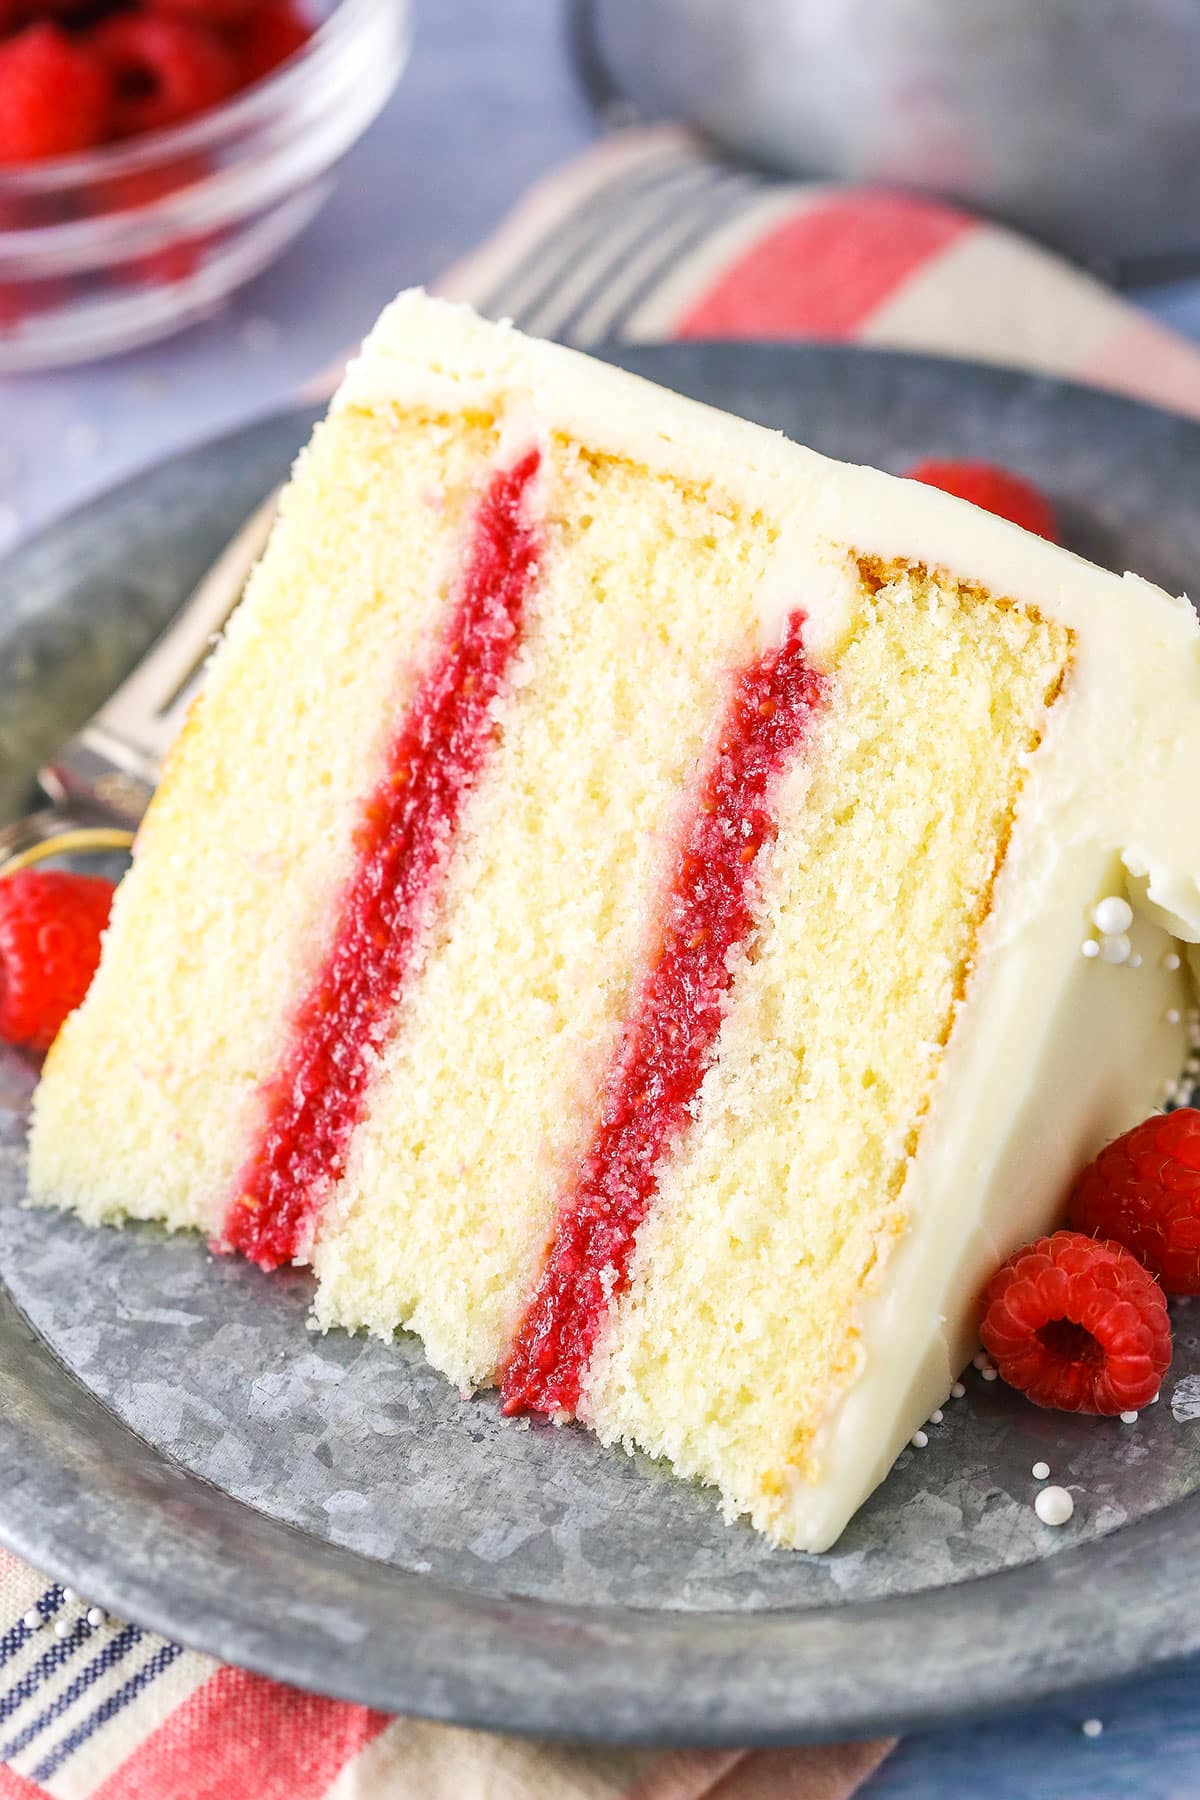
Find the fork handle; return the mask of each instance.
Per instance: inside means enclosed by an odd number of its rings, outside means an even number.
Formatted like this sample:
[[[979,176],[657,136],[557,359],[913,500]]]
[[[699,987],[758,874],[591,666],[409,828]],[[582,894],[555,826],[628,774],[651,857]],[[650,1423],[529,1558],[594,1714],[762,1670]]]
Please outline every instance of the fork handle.
[[[85,815],[77,815],[55,808],[28,815],[0,829],[0,878],[45,859],[80,851],[88,852],[130,850],[134,834],[126,828],[98,824]]]

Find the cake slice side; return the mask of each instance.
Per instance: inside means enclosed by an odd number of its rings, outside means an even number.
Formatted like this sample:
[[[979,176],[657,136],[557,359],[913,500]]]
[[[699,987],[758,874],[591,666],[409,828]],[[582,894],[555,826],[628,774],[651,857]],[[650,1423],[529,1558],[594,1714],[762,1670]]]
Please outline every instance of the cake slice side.
[[[759,594],[779,537],[779,520],[733,507],[717,480],[691,485],[550,434],[546,442],[545,553],[536,616],[527,638],[519,683],[499,710],[496,756],[463,821],[462,839],[421,973],[407,993],[340,1186],[323,1221],[314,1253],[319,1321],[389,1335],[400,1326],[418,1330],[434,1363],[464,1387],[494,1380],[540,1271],[563,1184],[586,1147],[605,1067],[615,1050],[635,979],[656,930],[664,848],[673,840],[680,797],[702,759],[732,671],[756,651]]]
[[[1082,887],[1066,969],[1099,977],[1105,1000],[1083,1007],[1096,1038],[1079,1066],[1038,1071],[1061,1112],[1059,1156],[1022,1130],[1028,1173],[981,1196],[978,1187],[989,1109],[1012,1142],[1011,1087],[972,1096],[981,1117],[965,1121],[958,1160],[925,1195],[922,1144],[932,1098],[942,1081],[957,1115],[969,1107],[955,1062],[960,1013],[975,1007],[993,907],[1012,837],[1020,832],[1025,777],[1054,751],[1055,706],[1069,698],[1074,634],[1035,614],[917,567],[864,568],[862,612],[829,672],[830,703],[779,809],[778,835],[763,869],[756,925],[730,989],[726,1017],[690,1123],[658,1177],[658,1192],[589,1372],[580,1412],[605,1438],[639,1446],[720,1487],[727,1505],[786,1543],[824,1548],[870,1485],[863,1467],[884,1467],[945,1394],[970,1350],[975,1296],[1008,1250],[1052,1219],[1072,1170],[1099,1145],[1088,1137],[1096,1115],[1114,1106],[1113,1070],[1131,1062],[1125,1088],[1149,1098],[1184,1055],[1181,1029],[1166,1022],[1179,974],[1089,969],[1078,950],[1091,887]],[[830,1426],[846,1399],[870,1387],[877,1401],[857,1437]],[[943,1246],[926,1226],[920,1256],[900,1257],[926,1206],[942,1206]],[[902,1347],[867,1313],[877,1293],[909,1336]],[[1170,941],[1146,924],[1138,942],[1157,959]],[[968,1224],[976,1260],[946,1255]],[[1002,1067],[1006,1041],[994,1021],[990,1051]],[[1027,994],[1023,1010],[1038,1017],[1049,998]],[[927,1289],[931,1267],[944,1276],[932,1305]]]

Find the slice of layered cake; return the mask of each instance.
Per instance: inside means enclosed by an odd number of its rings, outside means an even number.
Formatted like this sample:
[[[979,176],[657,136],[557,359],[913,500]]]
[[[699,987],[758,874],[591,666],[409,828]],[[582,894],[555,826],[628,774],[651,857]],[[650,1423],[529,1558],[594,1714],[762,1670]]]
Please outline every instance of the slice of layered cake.
[[[930,488],[831,462],[766,432],[416,294],[389,308],[295,471],[276,529],[145,822],[90,995],[55,1044],[36,1100],[32,1191],[95,1222],[136,1216],[194,1228],[261,1263],[312,1262],[321,1325],[419,1333],[432,1363],[465,1388],[498,1383],[506,1410],[571,1416],[719,1487],[727,1507],[789,1546],[828,1546],[971,1355],[982,1287],[1007,1252],[1056,1219],[1073,1175],[1106,1139],[1146,1114],[1184,1061],[1185,941],[1200,940],[1200,634],[1191,608],[1129,576],[1122,580]]]

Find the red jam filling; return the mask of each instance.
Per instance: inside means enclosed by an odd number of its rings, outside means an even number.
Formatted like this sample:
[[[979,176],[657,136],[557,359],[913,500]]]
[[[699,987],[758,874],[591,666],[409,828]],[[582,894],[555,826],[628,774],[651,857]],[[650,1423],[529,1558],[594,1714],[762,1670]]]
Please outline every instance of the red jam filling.
[[[368,801],[356,837],[357,865],[340,902],[335,938],[314,981],[298,1008],[284,1065],[265,1091],[266,1117],[224,1222],[223,1241],[268,1269],[307,1253],[323,1196],[340,1173],[379,1049],[390,1034],[409,963],[446,867],[464,801],[476,781],[495,734],[491,710],[520,643],[526,603],[537,572],[541,537],[530,519],[530,493],[541,460],[536,449],[491,479],[476,512],[467,566],[444,637],[408,708],[388,754],[386,773]]]
[[[635,1237],[655,1194],[659,1165],[689,1125],[689,1111],[714,1052],[731,978],[730,954],[751,933],[756,853],[772,834],[775,779],[799,749],[824,696],[825,681],[806,661],[802,643],[803,613],[792,614],[785,641],[742,670],[735,680],[714,754],[686,822],[664,909],[659,946],[645,974],[605,1084],[594,1139],[561,1203],[548,1261],[507,1363],[502,1388],[504,1411],[575,1412],[594,1346],[614,1296],[626,1286]]]

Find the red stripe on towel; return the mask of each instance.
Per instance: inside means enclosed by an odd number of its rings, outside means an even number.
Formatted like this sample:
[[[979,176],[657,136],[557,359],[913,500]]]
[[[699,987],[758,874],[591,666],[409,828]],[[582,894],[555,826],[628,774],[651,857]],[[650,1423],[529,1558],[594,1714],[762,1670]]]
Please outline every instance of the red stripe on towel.
[[[945,206],[899,193],[852,189],[833,201],[820,203],[775,227],[739,258],[679,318],[673,335],[683,338],[783,338],[799,336],[839,339],[854,336],[873,312],[928,261],[977,226],[973,220]]]
[[[51,1800],[48,1790],[18,1774],[6,1764],[0,1764],[0,1800]]]
[[[386,1714],[304,1693],[230,1667],[221,1668],[167,1717],[88,1799],[98,1800],[252,1800],[319,1800],[346,1764],[391,1721]]]

